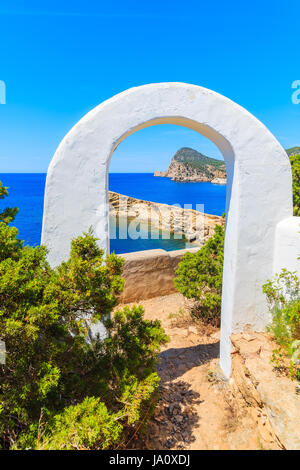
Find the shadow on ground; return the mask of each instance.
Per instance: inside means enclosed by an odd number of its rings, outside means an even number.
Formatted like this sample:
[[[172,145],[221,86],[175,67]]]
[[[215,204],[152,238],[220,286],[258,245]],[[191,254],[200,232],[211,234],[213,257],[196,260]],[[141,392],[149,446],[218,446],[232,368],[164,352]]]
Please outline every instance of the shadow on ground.
[[[182,348],[171,348],[164,351],[160,354],[160,362],[157,368],[158,373],[163,383],[168,380],[173,380],[181,376],[194,367],[202,365],[211,360],[219,357],[220,343],[216,343],[208,344],[199,344],[199,345]]]
[[[195,405],[205,404],[199,393],[193,391],[190,384],[179,378],[186,372],[215,358],[219,357],[219,342],[212,344],[200,344],[196,346],[181,348],[171,348],[166,350],[159,355],[161,360],[157,370],[161,379],[160,388],[160,397],[154,415],[149,424],[147,438],[140,448],[157,449],[187,449],[195,440],[193,434],[193,430],[200,425],[200,419],[199,415],[195,410]]]

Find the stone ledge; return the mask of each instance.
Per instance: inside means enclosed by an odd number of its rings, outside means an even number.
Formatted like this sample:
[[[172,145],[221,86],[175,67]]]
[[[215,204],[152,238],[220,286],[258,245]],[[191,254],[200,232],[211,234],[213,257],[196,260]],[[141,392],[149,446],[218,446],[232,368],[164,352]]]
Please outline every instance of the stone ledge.
[[[125,279],[125,284],[124,289],[120,297],[120,302],[125,303],[139,301],[159,296],[166,295],[176,292],[173,281],[177,267],[183,255],[188,252],[194,253],[200,249],[201,247],[171,251],[169,252],[162,249],[146,250],[137,252],[121,254],[125,261],[123,269],[123,275]]]

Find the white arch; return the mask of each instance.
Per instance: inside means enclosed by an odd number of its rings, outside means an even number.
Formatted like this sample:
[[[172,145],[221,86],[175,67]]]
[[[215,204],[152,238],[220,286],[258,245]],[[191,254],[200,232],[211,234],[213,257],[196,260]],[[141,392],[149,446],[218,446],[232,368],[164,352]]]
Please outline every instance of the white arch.
[[[290,164],[285,151],[266,127],[244,109],[230,100],[212,91],[198,86],[181,83],[157,83],[130,89],[106,101],[87,114],[73,127],[60,144],[49,167],[46,185],[42,240],[49,250],[49,261],[53,266],[69,256],[70,240],[93,226],[98,226],[97,232],[100,246],[108,250],[109,243],[108,218],[107,214],[109,162],[115,148],[129,135],[142,128],[163,123],[178,124],[196,130],[214,142],[220,149],[225,159],[228,179],[226,208],[227,218],[223,283],[222,310],[221,365],[226,375],[230,375],[230,334],[234,331],[241,331],[247,327],[262,331],[268,319],[266,303],[260,287],[273,273],[276,225],[292,215],[292,181]]]

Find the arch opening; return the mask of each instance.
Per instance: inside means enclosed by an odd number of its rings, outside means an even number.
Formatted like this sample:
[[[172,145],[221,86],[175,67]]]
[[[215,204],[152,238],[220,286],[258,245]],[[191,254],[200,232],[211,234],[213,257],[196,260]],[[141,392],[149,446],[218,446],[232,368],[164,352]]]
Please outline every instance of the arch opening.
[[[166,116],[164,117],[157,117],[141,123],[123,133],[116,141],[112,143],[108,159],[108,168],[109,168],[114,152],[125,139],[139,131],[146,128],[165,124],[171,124],[186,128],[194,131],[210,140],[218,148],[224,159],[226,167],[227,180],[226,191],[226,202],[225,207],[226,219],[225,217],[226,224],[229,217],[231,195],[232,191],[232,184],[234,176],[234,166],[235,160],[234,155],[234,151],[229,141],[221,134],[207,124],[198,122],[194,120],[180,116]],[[107,195],[109,190],[109,184],[108,177],[109,173],[107,170],[106,185],[106,189]],[[110,249],[109,237],[107,237],[106,250],[109,251]],[[109,215],[108,210],[106,216],[109,225]],[[107,208],[108,206],[108,195],[107,197]]]
[[[169,126],[170,118],[165,118],[163,122],[157,121],[141,126],[120,139],[110,158],[108,191],[109,193],[110,249],[118,254],[153,249],[173,250],[199,248],[212,235],[215,225],[225,223],[221,216],[225,213],[226,183],[220,180],[220,184],[211,185],[213,174],[226,179],[225,163],[219,150],[214,143],[195,130],[197,123],[193,122],[186,127],[185,122],[178,126],[178,118]],[[187,167],[180,162],[176,175],[180,175],[180,170],[186,168],[189,173],[183,181],[163,174],[168,167],[174,165],[173,160],[186,151],[191,152],[192,159],[204,157],[204,167],[197,168],[189,159],[191,154],[187,153]],[[119,224],[119,219],[127,218],[128,222],[134,225],[133,217],[138,218],[140,208],[140,233],[124,230],[124,220]],[[132,217],[125,216],[125,205],[130,212]],[[197,225],[196,215],[199,213],[198,233],[196,233]],[[160,233],[155,232],[158,224],[160,228]],[[218,167],[209,166],[209,162],[213,165],[217,163]],[[160,213],[159,222],[155,217]],[[165,176],[165,178],[158,178],[154,176]],[[205,160],[208,155],[211,161]],[[195,171],[196,177],[190,172]],[[127,197],[125,202],[123,196]]]
[[[177,293],[177,300],[181,302],[180,295],[174,286],[175,273],[183,256],[188,251],[195,254],[214,233],[216,225],[224,226],[224,218],[226,194],[226,184],[211,184],[205,173],[211,178],[210,170],[219,176],[224,175],[224,160],[218,148],[208,139],[194,129],[197,123],[189,123],[189,127],[170,124],[167,117],[162,124],[143,126],[143,130],[139,129],[122,139],[111,156],[109,172],[109,195],[110,251],[120,254],[125,260],[123,275],[125,279],[125,287],[120,299],[122,303],[136,302]],[[180,155],[187,150],[193,152],[187,157],[196,158],[202,157],[205,164],[198,173],[198,181],[190,180],[188,175],[184,183],[171,177],[157,178],[153,174],[155,170],[169,168],[172,155]],[[218,308],[214,316],[215,326],[219,326],[220,312]],[[185,165],[179,163],[176,172],[179,176],[181,167],[184,175]],[[214,204],[209,205],[209,199],[214,199]],[[147,169],[141,169],[143,160]],[[205,167],[218,163],[217,170],[212,166]],[[142,256],[144,261],[144,267],[140,265]],[[147,167],[149,156],[152,160]],[[199,220],[197,224],[197,213]]]

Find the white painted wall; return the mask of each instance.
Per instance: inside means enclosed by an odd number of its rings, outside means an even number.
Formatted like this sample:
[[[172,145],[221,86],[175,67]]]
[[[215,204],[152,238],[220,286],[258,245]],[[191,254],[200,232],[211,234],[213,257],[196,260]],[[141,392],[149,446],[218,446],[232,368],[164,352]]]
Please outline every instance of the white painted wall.
[[[300,260],[297,259],[300,257],[300,217],[290,217],[279,222],[276,228],[275,238],[274,267],[273,269],[274,273],[278,273],[284,268],[295,273],[296,271],[300,277]]]
[[[220,149],[225,159],[228,177],[226,210],[227,220],[223,282],[221,341],[221,366],[226,375],[230,375],[230,334],[248,328],[262,331],[268,319],[266,301],[260,286],[273,274],[274,263],[275,235],[278,223],[292,216],[292,178],[289,160],[284,150],[265,126],[243,108],[217,93],[198,86],[181,83],[157,83],[130,89],[106,101],[87,114],[73,127],[60,144],[49,167],[46,185],[42,241],[49,249],[49,260],[52,265],[56,265],[69,256],[70,240],[93,226],[99,239],[99,246],[109,250],[108,211],[108,173],[110,159],[116,147],[129,135],[142,128],[163,123],[178,124],[195,130],[212,140]]]

